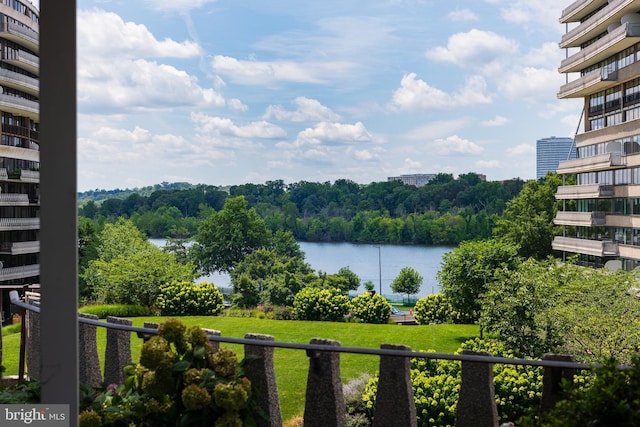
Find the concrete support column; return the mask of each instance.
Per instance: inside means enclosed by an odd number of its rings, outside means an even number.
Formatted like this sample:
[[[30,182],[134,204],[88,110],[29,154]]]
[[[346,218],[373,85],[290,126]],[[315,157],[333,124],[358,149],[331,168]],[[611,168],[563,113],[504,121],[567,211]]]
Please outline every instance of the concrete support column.
[[[417,426],[416,410],[410,375],[410,357],[380,356],[379,378],[376,397],[373,427],[382,427],[394,425],[413,427]],[[381,349],[412,351],[409,346],[400,345],[381,344]]]
[[[280,407],[274,367],[274,348],[263,346],[246,344],[244,347],[245,354],[245,358],[256,358],[248,363],[245,369],[245,373],[253,385],[257,386],[260,394],[257,398],[258,405],[266,416],[266,419],[258,418],[257,423],[258,427],[273,427],[282,425],[282,419]],[[246,333],[245,339],[261,340],[268,341],[274,341],[274,337],[269,335]]]
[[[305,409],[303,427],[346,427],[346,411],[340,374],[340,355],[336,352],[313,350],[308,350],[309,361],[309,369],[307,381]],[[333,346],[340,346],[339,341],[313,338],[310,344]]]
[[[132,362],[130,343],[130,332],[107,328],[107,339],[105,353],[105,366],[104,381],[106,385],[113,384],[123,384],[125,379],[123,368]],[[132,321],[111,316],[107,316],[107,323],[132,326]]]
[[[495,393],[493,379],[493,364],[481,362],[462,361],[461,376],[461,385],[458,402],[456,410],[456,419],[455,423],[456,427],[494,427],[498,426],[498,417],[495,399]],[[464,350],[462,355],[492,356],[487,352],[476,352]]]
[[[94,387],[99,387],[102,383],[102,375],[97,347],[96,332],[96,326],[79,322],[79,379],[80,383]],[[97,315],[78,313],[79,318],[80,317],[98,321],[100,319]]]
[[[544,367],[543,374],[543,391],[540,406],[540,415],[553,409],[556,404],[561,398],[562,389],[561,384],[563,379],[572,381],[576,370],[559,367]],[[542,360],[548,360],[574,362],[573,357],[561,354],[545,354]]]

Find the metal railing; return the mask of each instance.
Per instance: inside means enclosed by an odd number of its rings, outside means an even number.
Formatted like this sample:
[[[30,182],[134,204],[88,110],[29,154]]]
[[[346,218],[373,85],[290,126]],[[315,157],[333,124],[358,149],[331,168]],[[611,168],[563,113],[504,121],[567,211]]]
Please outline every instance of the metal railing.
[[[263,381],[262,384],[272,384],[276,390],[260,390],[258,400],[261,409],[271,421],[271,425],[282,424],[273,365],[273,348],[304,350],[310,361],[310,365],[305,406],[305,418],[321,420],[331,417],[346,416],[341,381],[337,381],[340,391],[326,389],[336,386],[336,381],[327,381],[326,378],[339,377],[339,355],[343,353],[380,356],[380,375],[374,416],[391,423],[378,425],[396,425],[398,414],[410,414],[415,419],[415,403],[411,394],[402,398],[396,394],[399,388],[411,390],[409,360],[415,358],[456,361],[462,364],[462,380],[456,412],[456,426],[498,425],[497,413],[495,405],[492,364],[502,364],[540,367],[544,368],[542,401],[540,407],[541,412],[551,409],[559,399],[560,381],[578,370],[590,369],[597,365],[571,362],[567,355],[549,355],[543,360],[497,357],[485,353],[465,352],[458,354],[412,351],[406,346],[383,344],[378,348],[342,347],[337,341],[314,339],[308,344],[275,341],[272,336],[248,334],[243,338],[224,337],[217,331],[206,330],[210,342],[245,345],[245,354],[258,351],[271,356],[261,358],[262,365],[252,373],[251,381],[258,380],[271,376],[272,381]],[[130,320],[108,317],[106,322],[80,315],[78,321],[81,329],[80,340],[87,334],[87,328],[82,332],[83,327],[93,328],[86,336],[92,336],[91,351],[95,353],[94,366],[85,366],[85,370],[94,374],[100,370],[95,339],[95,327],[107,327],[107,351],[125,343],[124,352],[128,351],[130,361],[129,334],[136,333],[139,339],[146,340],[158,333],[156,327],[133,327]],[[11,304],[21,309],[23,314],[19,374],[22,379],[25,374],[25,353],[30,352],[26,337],[34,327],[33,314],[40,314],[40,307],[22,301],[17,291],[10,291]],[[309,401],[310,393],[337,397],[333,405],[318,407]],[[105,354],[105,384],[110,383],[107,379],[107,364],[121,358],[124,348],[114,350],[115,358]],[[478,413],[477,402],[479,397],[488,407],[485,415]],[[378,408],[378,401],[386,398],[394,404]],[[384,380],[385,371],[394,371],[391,382]],[[81,346],[81,359],[87,348],[86,343]],[[114,368],[123,373],[124,363]],[[84,365],[92,365],[89,357],[83,361]],[[469,403],[464,396],[471,396],[473,401]],[[326,363],[336,359],[338,363]],[[83,371],[79,379],[83,382]],[[415,421],[405,425],[415,425]]]

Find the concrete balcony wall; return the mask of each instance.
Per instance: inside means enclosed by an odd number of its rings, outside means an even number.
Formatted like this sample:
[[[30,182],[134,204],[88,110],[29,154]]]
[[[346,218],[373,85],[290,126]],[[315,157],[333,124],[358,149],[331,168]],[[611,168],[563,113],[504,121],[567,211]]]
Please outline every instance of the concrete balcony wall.
[[[564,161],[560,161],[557,171],[558,174],[571,174],[606,170],[616,166],[624,166],[623,157],[618,153],[607,153],[595,156]]]
[[[585,226],[587,227],[601,225],[605,224],[605,212],[573,212],[559,211],[554,219],[554,224],[558,225],[577,226]]]
[[[552,247],[554,250],[566,252],[577,253],[596,256],[600,257],[617,255],[617,243],[576,238],[556,236],[552,243]]]
[[[607,28],[611,23],[620,22],[621,17],[627,14],[636,12],[640,9],[634,0],[612,0],[608,5],[587,20],[563,35],[560,44],[560,48],[578,47],[582,44],[607,31]]]
[[[555,198],[559,200],[581,199],[609,198],[614,196],[614,187],[609,185],[592,184],[588,185],[559,186]]]

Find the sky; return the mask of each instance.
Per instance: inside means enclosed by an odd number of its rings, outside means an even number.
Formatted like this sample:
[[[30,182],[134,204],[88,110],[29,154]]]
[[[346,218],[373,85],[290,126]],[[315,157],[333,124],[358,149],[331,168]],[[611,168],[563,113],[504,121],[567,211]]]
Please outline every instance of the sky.
[[[222,186],[249,183],[261,184],[271,180],[324,182],[347,179],[363,184],[385,180],[390,176],[418,173],[485,174],[488,180],[535,179],[536,139],[573,136],[579,126],[582,100],[558,100],[556,95],[566,78],[556,70],[566,53],[557,46],[566,27],[558,21],[562,10],[571,3],[552,0],[306,0],[78,0],[78,190],[138,188],[163,182],[186,182]]]

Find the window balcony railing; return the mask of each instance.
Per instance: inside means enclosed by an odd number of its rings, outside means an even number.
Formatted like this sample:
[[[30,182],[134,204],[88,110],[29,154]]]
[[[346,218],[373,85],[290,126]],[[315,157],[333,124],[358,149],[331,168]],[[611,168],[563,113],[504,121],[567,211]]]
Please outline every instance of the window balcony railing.
[[[579,20],[583,16],[585,16],[594,11],[598,8],[607,3],[607,0],[577,0],[564,9],[563,9],[560,20],[561,23],[574,22]]]
[[[37,95],[39,90],[39,80],[10,70],[4,69],[0,69],[0,82],[2,82],[8,86],[12,87],[16,87],[27,92],[32,94]]]
[[[13,108],[20,111],[17,112],[23,111],[34,114],[39,114],[39,104],[38,102],[12,95],[4,94],[0,94],[0,106],[7,107],[10,109]]]
[[[13,267],[8,267],[0,268],[0,281],[14,280],[32,277],[39,276],[40,272],[40,264],[31,264],[33,265],[28,265]]]
[[[39,182],[40,178],[40,174],[39,171],[36,171],[23,169],[22,171],[21,169],[21,175],[20,177],[21,181],[30,182]]]
[[[40,241],[25,241],[23,242],[6,242],[0,243],[0,252],[8,254],[15,255],[31,253],[40,253]]]
[[[0,206],[29,206],[29,198],[27,194],[15,193],[0,193]]]
[[[554,224],[558,225],[577,226],[584,226],[589,227],[594,226],[605,225],[606,220],[606,216],[605,212],[576,212],[558,211],[554,220]]]
[[[606,153],[599,155],[564,161],[560,161],[557,171],[558,174],[570,174],[592,172],[604,170],[617,166],[624,166],[625,164],[623,156],[619,153]]]
[[[619,23],[622,16],[626,14],[636,12],[634,5],[636,0],[611,0],[608,5],[587,20],[566,33],[561,37],[560,48],[577,47],[598,35],[606,32],[609,24],[617,22]]]
[[[555,198],[559,200],[579,199],[609,198],[614,196],[614,189],[613,185],[595,184],[589,184],[585,185],[579,185],[559,186],[556,193]]]
[[[37,32],[27,27],[6,20],[0,23],[0,33],[5,33],[11,36],[12,39],[20,44],[24,44],[31,50],[38,52],[39,36]]]
[[[205,330],[216,351],[220,342],[243,345],[246,355],[258,356],[246,373],[251,382],[262,385],[258,390],[257,402],[266,419],[265,425],[282,425],[274,365],[274,348],[283,348],[306,352],[309,362],[304,418],[313,422],[305,425],[324,425],[321,420],[332,420],[332,425],[346,425],[346,410],[340,377],[340,354],[356,354],[380,358],[380,369],[375,410],[375,425],[416,425],[416,411],[410,377],[410,359],[415,358],[460,361],[462,378],[456,410],[456,427],[485,425],[498,425],[496,402],[494,397],[493,364],[523,365],[539,367],[544,370],[541,412],[549,411],[560,397],[560,383],[563,378],[570,378],[578,370],[591,369],[592,365],[574,363],[568,355],[550,355],[541,360],[518,359],[495,357],[489,354],[466,351],[459,355],[428,352],[413,352],[408,346],[383,344],[380,349],[343,347],[337,341],[313,338],[309,344],[276,342],[273,336],[249,333],[242,339],[222,336],[219,331]],[[80,382],[89,385],[122,384],[124,380],[124,366],[131,363],[131,334],[146,340],[157,333],[157,324],[146,323],[144,328],[133,327],[131,320],[108,316],[106,322],[99,321],[97,315],[79,315],[79,353]],[[10,291],[11,304],[22,310],[25,319],[21,335],[21,348],[25,348],[26,357],[20,359],[19,377],[23,378],[25,374],[37,379],[41,366],[39,342],[40,326],[39,293],[26,293],[28,303],[20,300],[17,291]],[[101,368],[96,341],[96,327],[107,327],[104,374]]]
[[[35,230],[40,229],[40,218],[0,218],[0,231],[25,230]]]
[[[552,249],[557,251],[592,255],[597,257],[612,256],[616,256],[618,253],[618,243],[613,241],[609,241],[593,240],[569,237],[556,236],[552,242]]]

